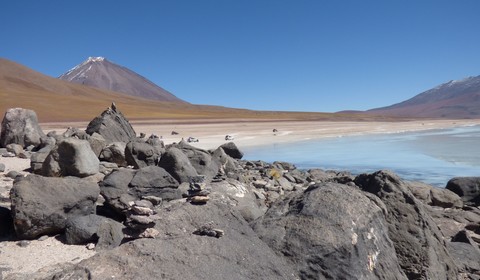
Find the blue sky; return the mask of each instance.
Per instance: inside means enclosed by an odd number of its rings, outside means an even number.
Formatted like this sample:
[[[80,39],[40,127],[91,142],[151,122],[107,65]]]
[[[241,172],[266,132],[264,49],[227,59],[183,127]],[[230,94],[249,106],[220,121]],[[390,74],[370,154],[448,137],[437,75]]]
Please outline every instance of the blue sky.
[[[332,112],[347,109],[364,110],[398,103],[448,80],[480,75],[480,1],[476,0],[361,0],[156,0],[130,1],[108,0],[61,1],[15,0],[0,3],[0,56],[18,62],[45,74],[56,77],[91,56],[103,56],[142,75],[190,103],[265,110],[309,111]]]

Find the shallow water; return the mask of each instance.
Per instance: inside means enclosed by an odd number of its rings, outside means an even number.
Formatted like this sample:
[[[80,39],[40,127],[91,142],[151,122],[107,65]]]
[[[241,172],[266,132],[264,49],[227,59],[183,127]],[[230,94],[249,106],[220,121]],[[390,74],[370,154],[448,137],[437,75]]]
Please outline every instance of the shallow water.
[[[392,170],[404,179],[424,182],[436,186],[444,187],[449,179],[458,176],[480,176],[480,153],[478,147],[480,143],[480,126],[470,126],[448,129],[413,132],[341,137],[282,144],[275,144],[244,148],[245,159],[271,162],[276,161],[285,161],[293,163],[299,168],[305,169],[314,168],[341,170],[347,170],[355,174],[368,173],[383,169]]]

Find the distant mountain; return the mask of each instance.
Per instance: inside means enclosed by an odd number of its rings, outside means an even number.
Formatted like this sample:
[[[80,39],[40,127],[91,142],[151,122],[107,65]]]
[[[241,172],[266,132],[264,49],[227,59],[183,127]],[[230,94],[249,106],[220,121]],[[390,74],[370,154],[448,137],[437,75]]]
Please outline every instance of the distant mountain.
[[[42,74],[18,63],[0,57],[0,120],[7,109],[19,107],[34,110],[41,122],[71,122],[76,121],[85,122],[91,120],[102,112],[113,102],[129,120],[166,120],[170,122],[222,122],[232,120],[251,121],[268,120],[327,120],[356,119],[358,116],[332,114],[326,113],[258,111],[203,105],[195,105],[184,102],[171,102],[150,100],[116,92],[68,82]],[[361,116],[359,118],[372,119],[371,115],[367,117]]]
[[[103,57],[89,57],[88,59],[60,76],[59,79],[75,83],[123,93],[133,96],[162,101],[186,103],[185,102],[166,90],[158,86],[144,77],[124,67],[111,62]]]
[[[442,118],[480,118],[480,76],[470,77],[461,80],[453,80],[421,93],[410,99],[387,107],[378,108],[367,111],[368,113],[388,116]]]

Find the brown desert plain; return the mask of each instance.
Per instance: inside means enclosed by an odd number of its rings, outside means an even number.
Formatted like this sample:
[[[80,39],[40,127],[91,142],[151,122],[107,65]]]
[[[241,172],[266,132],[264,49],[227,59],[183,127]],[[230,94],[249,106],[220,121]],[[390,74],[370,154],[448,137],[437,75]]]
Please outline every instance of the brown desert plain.
[[[192,136],[200,140],[194,146],[206,149],[215,148],[224,143],[226,135],[231,135],[239,148],[264,144],[292,142],[304,140],[364,134],[389,133],[445,128],[468,125],[480,124],[480,120],[472,119],[447,120],[443,119],[413,119],[385,117],[363,114],[346,113],[268,112],[181,103],[162,102],[136,98],[126,95],[70,83],[46,76],[11,61],[0,59],[0,111],[2,115],[7,109],[18,107],[35,110],[42,128],[46,132],[54,130],[62,134],[68,127],[86,128],[88,122],[103,112],[113,102],[130,122],[137,133],[154,134],[161,136],[166,145]],[[27,247],[19,247],[16,241],[0,241],[0,279],[10,274],[31,272],[62,262],[78,262],[96,253],[81,246],[65,245],[52,236],[44,241],[32,240]],[[6,169],[1,175],[0,188],[1,206],[8,206],[8,192],[14,182],[4,175],[13,170],[23,172],[29,168],[29,160],[25,159],[0,157],[0,163],[5,163]],[[177,131],[179,135],[172,135],[171,131]]]

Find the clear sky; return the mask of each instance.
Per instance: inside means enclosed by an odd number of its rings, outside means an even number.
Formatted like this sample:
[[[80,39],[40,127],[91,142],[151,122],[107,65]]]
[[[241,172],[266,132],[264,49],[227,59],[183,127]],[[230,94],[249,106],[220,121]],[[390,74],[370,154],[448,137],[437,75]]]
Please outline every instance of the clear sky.
[[[103,56],[142,75],[181,98],[192,103],[265,110],[312,111],[331,112],[348,109],[363,110],[397,103],[449,80],[480,75],[480,0],[237,0],[88,0],[76,1],[54,0],[43,1],[5,0],[0,3],[0,56],[15,61],[48,75],[56,77],[91,56]]]

